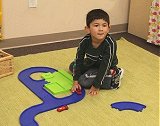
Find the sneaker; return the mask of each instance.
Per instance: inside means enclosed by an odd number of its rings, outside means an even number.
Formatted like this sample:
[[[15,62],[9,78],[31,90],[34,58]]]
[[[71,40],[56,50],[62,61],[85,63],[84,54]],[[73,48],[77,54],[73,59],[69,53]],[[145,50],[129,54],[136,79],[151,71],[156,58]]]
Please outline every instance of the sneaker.
[[[121,72],[120,77],[121,80],[123,78],[124,70],[123,68],[119,68],[117,69]]]
[[[111,88],[114,89],[118,89],[120,87],[121,83],[121,79],[123,78],[124,70],[122,68],[118,68],[117,71],[116,75],[114,76],[112,80],[112,84]]]

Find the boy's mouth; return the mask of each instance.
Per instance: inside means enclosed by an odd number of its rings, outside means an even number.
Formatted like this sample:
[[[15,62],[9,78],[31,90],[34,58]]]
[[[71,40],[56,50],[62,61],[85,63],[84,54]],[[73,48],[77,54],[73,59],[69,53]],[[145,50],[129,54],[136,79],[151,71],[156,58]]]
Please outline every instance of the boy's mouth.
[[[103,35],[105,33],[99,33],[96,35]]]

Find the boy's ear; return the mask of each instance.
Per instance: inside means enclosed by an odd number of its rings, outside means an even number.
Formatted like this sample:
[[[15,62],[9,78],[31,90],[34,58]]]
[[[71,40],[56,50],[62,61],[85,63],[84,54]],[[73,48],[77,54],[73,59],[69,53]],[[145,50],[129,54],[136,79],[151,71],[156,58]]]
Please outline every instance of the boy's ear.
[[[109,29],[111,29],[111,25],[109,25]]]
[[[90,32],[89,27],[87,26],[85,26],[85,30],[87,33],[88,35]]]

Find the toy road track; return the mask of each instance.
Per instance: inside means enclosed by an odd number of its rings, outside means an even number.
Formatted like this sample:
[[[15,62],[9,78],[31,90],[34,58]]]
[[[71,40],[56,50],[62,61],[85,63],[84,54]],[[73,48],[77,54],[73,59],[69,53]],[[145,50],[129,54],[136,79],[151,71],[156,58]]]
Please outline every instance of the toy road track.
[[[118,111],[127,110],[132,110],[138,112],[142,112],[142,110],[146,108],[146,106],[142,104],[134,102],[124,101],[122,102],[116,102],[112,104],[111,103],[111,107],[120,110]]]
[[[40,80],[35,80],[30,77],[33,73],[45,72],[45,73],[49,72],[53,73],[58,71],[52,68],[46,67],[32,67],[27,69],[26,69],[20,72],[18,76],[19,80],[28,88],[43,101],[41,104],[38,104],[30,107],[23,111],[20,116],[20,122],[21,126],[38,126],[38,123],[34,120],[35,116],[41,113],[51,110],[55,109],[62,106],[72,104],[77,102],[83,99],[85,95],[85,91],[86,90],[82,89],[82,93],[83,94],[79,95],[76,93],[75,92],[68,96],[61,98],[57,98],[53,96],[53,95],[48,92],[43,88],[46,83],[44,79]]]

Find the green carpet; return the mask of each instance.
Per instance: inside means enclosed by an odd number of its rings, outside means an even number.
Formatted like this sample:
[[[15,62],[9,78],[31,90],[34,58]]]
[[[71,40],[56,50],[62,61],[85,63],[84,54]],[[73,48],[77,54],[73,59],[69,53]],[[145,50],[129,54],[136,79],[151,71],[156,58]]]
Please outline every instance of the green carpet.
[[[159,122],[159,81],[159,65],[159,57],[146,51],[141,48],[130,43],[123,39],[122,39],[117,42],[118,44],[118,49],[119,67],[122,67],[125,71],[121,87],[117,90],[101,90],[99,95],[93,97],[87,94],[83,100],[75,104],[69,105],[69,110],[59,113],[55,109],[41,114],[35,117],[40,126],[158,126]],[[19,117],[22,112],[27,108],[34,105],[43,102],[20,82],[17,77],[20,71],[33,66],[46,66],[51,67],[57,69],[62,69],[68,71],[68,66],[75,56],[76,48],[67,49],[23,56],[14,58],[14,67],[15,71],[14,74],[0,79],[0,126],[19,126]],[[141,112],[136,112],[128,110],[126,111],[119,111],[110,107],[111,104],[120,101],[129,101],[138,102],[146,105],[147,107]],[[31,77],[38,79],[40,74],[37,74]]]

